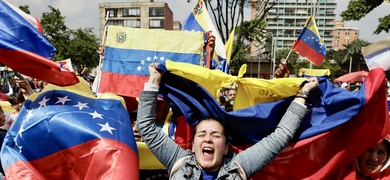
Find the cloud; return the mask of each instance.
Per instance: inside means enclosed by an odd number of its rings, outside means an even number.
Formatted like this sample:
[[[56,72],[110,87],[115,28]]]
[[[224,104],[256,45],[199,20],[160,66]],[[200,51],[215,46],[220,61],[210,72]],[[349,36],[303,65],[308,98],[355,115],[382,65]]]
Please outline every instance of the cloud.
[[[99,27],[99,4],[105,2],[125,2],[122,0],[52,0],[35,0],[31,1],[21,0],[9,0],[7,1],[17,6],[24,5],[28,5],[32,15],[39,18],[41,17],[43,12],[49,12],[49,5],[60,10],[61,14],[65,17],[65,22],[68,27],[72,29],[91,27],[94,29],[94,33],[98,35]],[[357,21],[346,22],[346,26],[359,28],[360,32],[360,38],[372,42],[380,41],[390,35],[387,33],[382,33],[379,35],[374,35],[372,34],[378,24],[377,17],[382,17],[389,14],[390,3],[383,3],[382,5],[375,9],[360,21],[356,22]],[[193,0],[190,4],[185,0],[155,0],[155,2],[167,2],[169,6],[174,14],[174,20],[179,21],[183,23],[196,2]],[[341,20],[339,14],[347,8],[349,0],[337,0],[338,6],[335,11],[337,15],[336,19]],[[245,15],[249,18],[250,16],[249,10]]]

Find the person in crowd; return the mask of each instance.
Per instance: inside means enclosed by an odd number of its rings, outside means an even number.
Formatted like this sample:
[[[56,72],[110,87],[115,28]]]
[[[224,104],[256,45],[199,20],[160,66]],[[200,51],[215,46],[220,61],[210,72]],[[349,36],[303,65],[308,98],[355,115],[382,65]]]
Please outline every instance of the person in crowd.
[[[4,91],[2,90],[4,90],[3,86],[0,85],[0,100],[3,101],[8,101],[8,95],[4,93]]]
[[[304,105],[309,95],[309,92],[318,86],[318,82],[317,78],[311,78],[308,83],[304,84],[300,92],[293,101],[274,132],[248,149],[236,155],[228,154],[228,141],[227,133],[223,125],[220,121],[210,118],[202,119],[196,126],[193,134],[192,149],[186,151],[176,144],[164,133],[156,128],[154,122],[156,110],[157,97],[161,75],[156,69],[157,65],[155,62],[148,66],[150,74],[149,80],[145,85],[144,91],[141,91],[138,109],[137,124],[137,128],[146,144],[154,154],[167,168],[171,179],[247,179],[258,172],[277,156],[280,152],[289,142],[292,138],[301,121],[308,111]]]
[[[349,87],[348,83],[344,83],[346,82],[342,83],[340,87],[349,91]]]
[[[235,100],[234,99],[236,95],[236,89],[229,89],[227,93],[227,101],[231,100]]]
[[[6,118],[5,112],[3,110],[1,106],[0,107],[0,144],[3,144],[4,139],[6,135],[8,129],[5,128]],[[0,171],[3,176],[4,174],[4,170],[2,166],[0,166]],[[0,146],[0,151],[2,147],[3,146]],[[1,156],[0,158],[0,164],[1,162]],[[1,178],[1,174],[0,176]]]
[[[23,95],[26,100],[30,95],[32,95],[34,92],[28,80],[22,76],[14,76],[14,78],[16,85],[17,86],[19,90],[18,93]]]
[[[358,157],[347,165],[343,167],[339,168],[339,169],[332,177],[332,179],[355,180],[377,180],[382,179],[380,180],[390,179],[390,169],[388,168],[390,164],[390,137],[389,134],[386,138],[363,153]]]
[[[281,62],[277,67],[274,73],[275,78],[288,78],[290,74],[290,72],[288,68],[287,61],[283,60],[285,61],[281,61]]]
[[[22,94],[18,93],[12,93],[14,94],[10,95],[8,100],[12,107],[13,108],[15,109],[15,114],[18,114],[20,111],[25,101],[25,98]]]

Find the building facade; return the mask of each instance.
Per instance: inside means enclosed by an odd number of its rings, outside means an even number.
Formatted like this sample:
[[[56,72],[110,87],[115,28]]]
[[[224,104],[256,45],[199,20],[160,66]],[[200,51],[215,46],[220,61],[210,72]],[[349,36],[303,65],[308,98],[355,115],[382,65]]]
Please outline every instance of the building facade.
[[[345,27],[344,25],[344,21],[336,20],[334,22],[334,26],[335,28],[333,32],[332,33],[333,37],[332,42],[332,48],[336,50],[341,50],[345,49],[345,45],[347,45],[351,43],[355,40],[359,39],[359,30],[358,28],[350,27]]]
[[[106,23],[106,19],[108,16],[107,24],[110,25],[129,27],[137,28],[154,29],[158,29],[173,30],[173,14],[171,10],[165,2],[155,2],[152,0],[136,0],[133,2],[123,2],[103,3],[99,4],[99,19],[100,25],[99,27],[100,37],[104,36],[103,35],[104,27]]]
[[[276,40],[276,45],[277,49],[293,48],[292,47],[295,41],[298,37],[304,26],[308,18],[312,15],[315,17],[318,30],[320,35],[323,39],[327,48],[332,48],[332,42],[333,38],[332,33],[334,29],[333,21],[335,20],[336,16],[334,12],[337,5],[336,0],[279,0],[275,1],[269,0],[269,6],[275,3],[273,7],[269,12],[266,19],[267,25],[267,31],[271,33]]]

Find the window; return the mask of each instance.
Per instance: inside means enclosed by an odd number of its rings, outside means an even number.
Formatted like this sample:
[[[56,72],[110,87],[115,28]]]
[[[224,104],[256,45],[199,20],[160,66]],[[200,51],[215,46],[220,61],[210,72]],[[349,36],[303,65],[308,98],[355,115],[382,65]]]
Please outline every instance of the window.
[[[106,9],[106,12],[109,13],[109,17],[117,17],[117,9]]]
[[[108,20],[107,25],[111,25],[118,26],[119,24],[120,23],[116,20]]]
[[[320,14],[325,14],[325,9],[324,8],[320,8]]]
[[[140,19],[127,19],[129,20],[124,20],[124,26],[127,27],[140,28]]]
[[[345,35],[350,35],[350,32],[345,32]]]
[[[278,23],[279,25],[283,25],[284,23],[284,19],[278,19]]]
[[[140,17],[140,7],[133,7],[129,8],[123,8],[123,16],[126,17]]]
[[[164,7],[150,7],[149,10],[149,17],[164,17]]]
[[[150,19],[149,22],[149,28],[164,28],[164,19]]]
[[[320,19],[319,22],[320,23],[317,25],[322,26],[325,24],[325,20],[324,19]]]

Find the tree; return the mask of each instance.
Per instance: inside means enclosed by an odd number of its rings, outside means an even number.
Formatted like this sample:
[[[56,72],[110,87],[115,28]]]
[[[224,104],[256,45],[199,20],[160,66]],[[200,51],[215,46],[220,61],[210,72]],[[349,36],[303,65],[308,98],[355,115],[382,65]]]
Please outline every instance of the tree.
[[[24,6],[19,6],[19,10],[20,9],[26,13],[26,14],[30,14],[29,7],[30,6],[26,5]]]
[[[361,51],[362,47],[367,46],[371,43],[368,42],[363,40],[358,39],[349,44],[345,45],[343,45],[347,48],[345,49],[346,53],[342,62],[340,63],[344,64],[348,61],[346,60],[353,59],[351,60],[356,62],[352,62],[353,64],[357,64],[357,71],[358,71],[362,70],[361,65],[361,61],[365,59],[364,58]]]
[[[42,15],[41,22],[44,36],[50,41],[57,50],[56,53],[53,58],[55,60],[62,60],[68,58],[66,55],[68,51],[68,46],[70,43],[70,33],[67,26],[65,24],[65,17],[61,15],[61,12],[57,9],[51,6],[47,6],[50,8],[51,12],[44,12]]]
[[[273,5],[268,7],[269,0],[262,1],[254,0],[227,0],[219,1],[205,0],[205,2],[216,23],[215,23],[223,42],[226,42],[234,26],[237,27],[236,31],[235,40],[232,53],[232,61],[238,60],[238,61],[242,62],[242,52],[249,52],[247,48],[250,47],[250,43],[254,41],[265,37],[260,32],[264,29],[266,25],[265,20],[266,15]],[[257,10],[257,14],[253,14],[253,20],[249,21],[244,21],[244,9],[250,7]],[[237,55],[240,57],[235,57]],[[236,63],[237,65],[240,63]]]
[[[93,33],[91,28],[80,29],[74,30],[69,29],[65,24],[65,17],[61,15],[59,9],[49,6],[51,12],[44,12],[42,15],[41,22],[44,36],[50,41],[57,50],[56,55],[52,58],[55,60],[62,60],[70,58],[74,66],[80,68],[76,68],[79,72],[85,67],[95,67],[98,65],[99,57],[96,51],[97,51],[99,46],[98,42],[98,38]]]
[[[73,64],[74,64],[80,67],[76,69],[82,70],[85,66],[90,68],[98,66],[99,60],[99,56],[97,52],[96,52],[99,46],[98,39],[93,33],[92,28],[88,28],[82,29],[80,28],[76,30],[70,30],[71,40],[70,38],[70,43],[68,46],[68,50],[66,56],[71,59]]]
[[[349,2],[347,10],[346,10],[341,13],[341,17],[345,20],[348,21],[352,20],[357,21],[364,17],[367,14],[380,5],[385,2],[382,0],[353,0]],[[379,34],[383,31],[387,32],[388,33],[390,29],[390,14],[384,17],[378,18],[379,24],[376,29],[373,33],[375,34]]]

